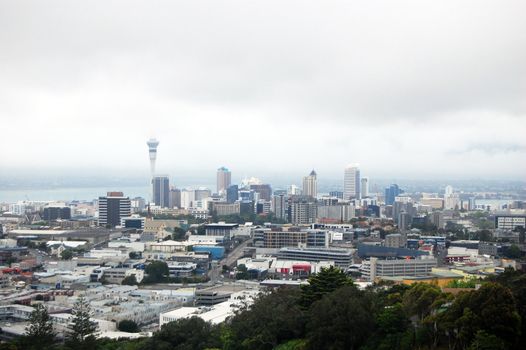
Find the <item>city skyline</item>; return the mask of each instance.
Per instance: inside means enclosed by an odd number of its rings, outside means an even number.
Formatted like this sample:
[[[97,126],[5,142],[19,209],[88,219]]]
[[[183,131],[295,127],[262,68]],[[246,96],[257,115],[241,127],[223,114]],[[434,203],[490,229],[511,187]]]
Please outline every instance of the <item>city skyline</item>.
[[[372,0],[367,2],[296,0],[239,1],[99,0],[0,1],[0,335],[0,349],[139,349],[305,350],[310,349],[519,349],[526,341],[526,133],[526,2],[485,0]]]
[[[57,8],[36,2],[2,2],[0,16],[4,35],[0,40],[4,48],[0,106],[3,136],[0,140],[0,156],[3,174],[33,173],[107,174],[148,173],[144,163],[144,141],[153,134],[162,141],[156,166],[161,173],[195,175],[225,164],[234,171],[261,176],[291,174],[298,177],[314,167],[320,175],[336,179],[347,162],[358,162],[370,177],[521,179],[526,172],[525,153],[526,108],[524,100],[526,44],[523,2],[508,2],[506,7],[492,2],[432,3],[423,9],[419,2],[351,4],[334,7],[303,1],[299,17],[295,4],[279,3],[283,16],[274,18],[270,27],[266,19],[278,3],[267,2],[241,7],[236,2],[210,3],[212,17],[197,4],[163,3],[162,9],[136,3],[127,7],[118,1],[83,9],[70,2],[57,2]],[[69,14],[62,17],[59,7]]]

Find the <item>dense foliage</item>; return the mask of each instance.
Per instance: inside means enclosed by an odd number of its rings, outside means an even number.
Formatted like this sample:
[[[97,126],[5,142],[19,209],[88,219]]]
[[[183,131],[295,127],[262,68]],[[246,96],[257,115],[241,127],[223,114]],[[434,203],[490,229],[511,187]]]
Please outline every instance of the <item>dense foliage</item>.
[[[301,288],[280,288],[267,293],[262,293],[252,305],[241,306],[234,315],[221,325],[212,325],[197,318],[183,319],[166,324],[150,338],[126,341],[100,339],[93,345],[93,349],[129,350],[164,349],[287,350],[332,349],[495,349],[521,349],[526,340],[525,324],[526,316],[526,274],[509,270],[500,275],[489,278],[477,289],[461,291],[454,295],[445,293],[435,286],[421,283],[410,286],[400,285],[376,285],[365,290],[359,290],[345,274],[333,267],[311,277],[309,285]],[[18,350],[16,342],[0,347]],[[55,345],[56,348],[79,349],[65,345]]]

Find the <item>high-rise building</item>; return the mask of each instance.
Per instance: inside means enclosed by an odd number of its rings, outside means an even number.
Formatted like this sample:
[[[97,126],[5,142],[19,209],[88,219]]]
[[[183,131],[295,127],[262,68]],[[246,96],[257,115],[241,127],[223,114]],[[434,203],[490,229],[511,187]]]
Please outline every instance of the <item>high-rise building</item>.
[[[361,193],[361,198],[365,198],[369,197],[369,188],[368,179],[367,177],[363,177],[362,179],[361,177],[361,189],[360,187]]]
[[[43,212],[42,219],[48,221],[54,221],[59,219],[66,220],[72,219],[71,218],[71,211],[70,207],[49,206],[49,207],[44,208]]]
[[[170,201],[169,190],[170,192],[169,183],[169,177],[165,175],[158,176],[154,176],[152,183],[153,200],[155,204],[160,207],[166,208],[170,207]]]
[[[282,194],[275,194],[272,198],[272,210],[277,218],[287,220],[288,212],[288,195],[286,194],[280,193]]]
[[[293,184],[289,186],[288,190],[288,194],[291,195],[300,195],[302,194],[302,190],[297,186]]]
[[[192,207],[193,203],[195,200],[195,191],[193,190],[188,189],[185,189],[181,190],[181,208],[188,209]]]
[[[445,227],[444,218],[443,212],[439,211],[433,211],[429,216],[430,223],[434,225],[437,229],[442,229]]]
[[[316,172],[312,169],[311,173],[303,178],[303,195],[310,196],[314,198],[318,197],[317,196],[317,176]]]
[[[342,223],[347,222],[355,216],[355,209],[353,205],[346,203],[339,203],[335,204],[318,205],[317,210],[317,214],[318,222],[331,223]]]
[[[316,222],[317,214],[317,206],[316,199],[310,196],[302,196],[291,196],[289,199],[288,214],[289,222],[296,224],[310,224]]]
[[[228,187],[226,191],[226,195],[227,203],[233,203],[237,201],[239,197],[238,191],[239,191],[238,185],[232,185]]]
[[[394,202],[396,197],[403,193],[403,189],[402,191],[397,184],[393,184],[389,186],[391,187],[386,188],[385,191],[385,204],[388,205],[393,205]]]
[[[449,185],[445,187],[444,202],[444,208],[447,210],[453,210],[460,209],[460,200],[459,195],[458,193],[454,193],[453,188],[453,187]]]
[[[201,187],[197,189],[196,188],[194,197],[196,201],[202,200],[208,198],[212,196],[211,190],[208,189],[203,187]]]
[[[270,185],[268,184],[251,184],[250,186],[250,190],[254,191],[255,193],[259,194],[259,198],[257,199],[262,199],[266,201],[270,201],[271,199],[272,193],[272,189]]]
[[[330,197],[334,197],[339,199],[343,199],[344,193],[341,191],[330,191],[329,194]]]
[[[344,175],[344,200],[355,199],[359,199],[361,194],[360,189],[360,170],[357,164],[353,164],[355,165],[350,165],[345,168]]]
[[[121,218],[128,217],[131,215],[131,202],[129,197],[124,197],[123,192],[108,192],[106,197],[99,197],[98,205],[99,209],[99,215],[98,222],[99,226],[108,226],[113,227],[117,226],[121,224]]]
[[[174,187],[170,190],[169,197],[169,207],[172,208],[181,208],[181,190]]]
[[[399,214],[398,219],[398,226],[400,231],[403,232],[408,231],[410,226],[411,220],[412,218],[410,214],[404,211],[403,211]]]
[[[224,194],[231,183],[231,173],[226,167],[222,167],[217,170],[217,193],[220,194]]]

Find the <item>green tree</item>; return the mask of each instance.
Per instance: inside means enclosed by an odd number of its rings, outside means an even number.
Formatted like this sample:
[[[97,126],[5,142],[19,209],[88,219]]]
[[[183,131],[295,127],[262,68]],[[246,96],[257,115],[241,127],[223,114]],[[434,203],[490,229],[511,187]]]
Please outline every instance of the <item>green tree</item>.
[[[53,344],[55,333],[53,329],[53,325],[46,308],[41,304],[37,304],[35,308],[32,312],[29,320],[30,324],[26,329],[25,339],[23,339],[23,343],[27,348],[38,349],[46,348]]]
[[[507,348],[504,342],[493,334],[489,334],[484,331],[478,331],[475,336],[475,338],[467,350],[506,350]]]
[[[324,295],[328,294],[345,285],[352,285],[353,283],[352,279],[347,276],[340,268],[332,266],[328,268],[322,268],[320,272],[309,277],[308,284],[301,287],[302,291],[302,299],[301,304],[305,307],[309,307],[314,302],[321,299]]]
[[[413,336],[410,325],[411,325],[409,318],[405,313],[404,309],[400,302],[395,304],[387,306],[377,312],[375,320],[376,330],[374,334],[370,336],[364,349],[386,350],[391,349],[410,349]],[[377,295],[372,295],[373,302]]]
[[[132,320],[123,320],[118,323],[118,329],[123,332],[134,333],[136,333],[140,331],[139,327],[138,327],[137,323]]]
[[[518,271],[508,267],[503,273],[489,277],[488,279],[508,288],[511,292],[515,301],[515,305],[522,321],[521,324],[521,339],[518,343],[526,344],[526,273],[522,271]]]
[[[250,307],[241,308],[230,321],[230,328],[222,331],[223,349],[269,350],[286,341],[302,337],[304,333],[305,319],[305,313],[299,304],[301,293],[298,289],[286,288],[279,288],[267,294],[263,294],[258,297]]]
[[[71,260],[73,257],[73,250],[68,248],[61,252],[61,258],[64,260]]]
[[[126,276],[122,281],[121,284],[124,285],[138,285],[138,282],[136,278],[135,274],[131,274],[133,275]]]
[[[422,283],[418,283],[411,286],[411,288],[404,294],[402,304],[407,314],[411,316],[417,316],[420,321],[430,314],[433,309],[437,306],[436,301],[440,298],[442,293],[438,287],[428,284]]]
[[[245,280],[249,279],[248,270],[245,264],[241,264],[237,266],[237,268],[236,279],[241,280]]]
[[[314,303],[309,311],[309,319],[306,333],[308,342],[307,349],[357,349],[364,345],[374,328],[374,319],[371,300],[362,292],[359,291],[356,287],[348,285],[340,288],[331,293],[326,295],[320,300]]]
[[[98,325],[90,319],[91,317],[91,308],[88,300],[87,300],[82,296],[80,296],[73,308],[72,312],[73,316],[70,327],[70,331],[67,337],[67,344],[71,347],[77,349],[93,349],[96,341],[96,334],[98,330]]]
[[[179,227],[174,227],[173,230],[172,239],[175,240],[184,240],[186,235],[186,230],[183,229]]]
[[[497,337],[506,343],[508,347],[513,347],[519,339],[520,333],[521,320],[516,307],[514,298],[509,289],[499,284],[490,282],[485,284],[478,290],[459,294],[449,308],[443,314],[438,317],[439,326],[442,330],[454,343],[456,347],[465,348],[471,344],[479,331],[484,331]]]
[[[221,345],[219,338],[219,329],[206,322],[200,318],[196,317],[181,319],[163,325],[160,331],[156,333],[153,339],[152,339],[156,349],[163,347],[157,347],[157,343],[164,344],[168,344],[170,349],[179,350],[187,350],[213,348],[219,348]]]
[[[518,259],[521,257],[522,253],[520,249],[516,244],[512,244],[507,250],[505,256],[512,259]]]
[[[169,271],[168,266],[166,262],[160,261],[154,261],[147,265],[145,271],[147,273],[147,277],[145,279],[145,283],[159,283],[165,281],[169,275]]]

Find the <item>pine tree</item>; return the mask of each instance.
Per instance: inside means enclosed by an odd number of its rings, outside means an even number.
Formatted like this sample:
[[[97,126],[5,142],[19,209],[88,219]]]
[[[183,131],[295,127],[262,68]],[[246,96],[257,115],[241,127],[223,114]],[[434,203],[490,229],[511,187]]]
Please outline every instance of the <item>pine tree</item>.
[[[324,295],[328,294],[343,286],[348,285],[352,286],[353,282],[351,278],[346,275],[344,271],[331,265],[329,268],[322,268],[321,271],[316,274],[311,275],[308,280],[309,284],[302,286],[302,297],[301,304],[307,308],[316,301],[321,299]]]
[[[30,323],[26,330],[26,335],[24,341],[25,345],[32,348],[45,349],[53,343],[55,336],[53,325],[46,308],[41,304],[37,304],[34,311],[30,314]]]
[[[99,328],[96,323],[90,320],[91,314],[91,308],[88,302],[82,295],[75,304],[72,313],[74,316],[72,320],[68,337],[68,342],[71,347],[78,348],[90,348],[95,341],[95,337]]]

